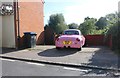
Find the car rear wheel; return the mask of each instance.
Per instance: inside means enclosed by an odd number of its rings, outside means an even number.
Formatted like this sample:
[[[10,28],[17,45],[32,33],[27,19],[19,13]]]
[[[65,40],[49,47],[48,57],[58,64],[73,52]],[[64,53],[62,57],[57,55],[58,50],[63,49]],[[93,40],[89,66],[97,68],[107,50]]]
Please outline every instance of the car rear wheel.
[[[56,47],[57,50],[61,49],[59,48],[61,47]]]
[[[82,47],[78,48],[78,51],[81,51],[82,49]]]

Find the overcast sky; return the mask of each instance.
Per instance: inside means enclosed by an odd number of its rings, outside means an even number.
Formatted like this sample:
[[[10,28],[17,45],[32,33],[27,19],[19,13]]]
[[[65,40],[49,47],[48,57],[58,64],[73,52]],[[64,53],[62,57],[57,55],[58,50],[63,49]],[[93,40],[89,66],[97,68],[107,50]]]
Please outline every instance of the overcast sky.
[[[116,13],[114,12],[118,11],[118,4],[119,0],[45,0],[44,9],[44,23],[47,24],[49,19],[49,17],[51,14],[62,13],[64,16],[65,20],[67,24],[75,22],[73,23],[75,23],[79,24],[83,22],[84,18],[88,16],[91,17],[97,18],[97,19],[101,17],[101,16],[105,16],[107,14],[112,13]]]

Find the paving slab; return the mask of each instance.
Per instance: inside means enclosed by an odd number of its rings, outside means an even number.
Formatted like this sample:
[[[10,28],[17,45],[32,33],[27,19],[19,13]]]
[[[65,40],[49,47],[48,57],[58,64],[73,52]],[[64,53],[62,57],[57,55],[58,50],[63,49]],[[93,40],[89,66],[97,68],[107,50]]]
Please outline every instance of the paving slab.
[[[116,54],[107,47],[101,46],[84,47],[83,47],[82,51],[78,51],[77,49],[61,49],[59,50],[55,49],[55,46],[51,46],[49,45],[47,46],[36,46],[35,48],[31,48],[22,50],[15,51],[4,53],[4,49],[3,52],[3,54],[0,54],[0,56],[12,57],[16,58],[27,59],[41,61],[49,62],[66,64],[79,65],[84,65],[89,66],[108,68],[118,69],[119,62],[119,58],[117,54]]]

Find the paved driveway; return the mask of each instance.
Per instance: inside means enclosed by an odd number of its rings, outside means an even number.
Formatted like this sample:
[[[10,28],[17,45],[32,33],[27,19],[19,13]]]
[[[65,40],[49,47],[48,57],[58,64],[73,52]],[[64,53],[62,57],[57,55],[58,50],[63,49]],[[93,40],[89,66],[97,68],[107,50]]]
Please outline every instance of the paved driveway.
[[[45,61],[57,63],[71,64],[78,65],[89,65],[101,67],[118,68],[118,56],[112,51],[108,48],[103,46],[99,46],[87,47],[83,47],[82,51],[78,51],[77,49],[63,49],[57,50],[56,51],[55,46],[38,46],[36,47],[31,49],[27,49],[18,51],[15,51],[3,54],[1,55],[8,56],[18,58],[32,59],[35,60]],[[4,53],[4,50],[3,51]]]

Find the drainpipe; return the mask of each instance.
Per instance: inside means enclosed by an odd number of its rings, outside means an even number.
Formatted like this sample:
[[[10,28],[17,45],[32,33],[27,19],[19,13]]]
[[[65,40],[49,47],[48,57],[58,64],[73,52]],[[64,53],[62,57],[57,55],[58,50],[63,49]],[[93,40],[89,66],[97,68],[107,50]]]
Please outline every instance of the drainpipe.
[[[18,38],[17,36],[18,42],[18,48],[20,48],[20,26],[19,13],[19,7],[18,0],[17,1],[17,15],[18,27]]]
[[[14,19],[15,31],[15,39],[16,45],[16,49],[19,49],[20,47],[20,27],[19,20],[20,22],[19,17],[19,6],[18,8],[19,4],[18,6],[18,0],[14,0]]]
[[[16,15],[16,1],[14,1],[14,23],[15,35],[15,44],[16,50],[18,48],[17,37],[17,28]]]

